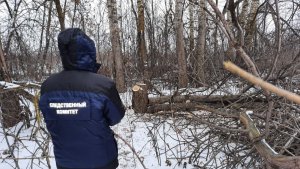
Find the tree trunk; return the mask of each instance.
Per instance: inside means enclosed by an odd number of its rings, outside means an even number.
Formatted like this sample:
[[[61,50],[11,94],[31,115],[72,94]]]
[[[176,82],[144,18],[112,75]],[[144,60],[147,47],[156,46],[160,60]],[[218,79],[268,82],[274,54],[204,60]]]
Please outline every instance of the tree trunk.
[[[38,64],[35,64],[35,70],[38,70],[38,74],[36,75],[36,79],[40,81],[43,74],[43,70],[44,62],[42,58],[41,59],[42,53],[41,55],[42,51],[44,35],[45,26],[46,18],[46,3],[44,3],[43,8],[43,15],[41,27],[41,31],[39,43],[39,48],[37,56],[38,56],[39,60]]]
[[[215,23],[215,26],[213,36],[214,42],[213,40],[214,50],[214,54],[217,55],[218,53],[218,45],[219,47],[218,42],[218,23]],[[216,5],[218,5],[218,0],[216,0]],[[223,58],[220,60],[222,61],[225,59]],[[216,17],[217,18],[218,18],[217,14]]]
[[[148,102],[149,102],[148,95],[147,86],[146,84],[138,83],[132,89],[133,93],[132,100],[132,106],[135,112],[138,113],[145,113],[147,112]]]
[[[43,52],[42,61],[42,69],[41,74],[44,75],[44,73],[45,67],[47,71],[47,66],[46,61],[48,52],[50,45],[50,29],[52,18],[51,20],[52,16],[52,11],[53,1],[51,1],[50,4],[48,13],[48,17],[46,31],[46,44]]]
[[[22,1],[20,1],[16,4],[15,4],[14,8],[12,8],[10,7],[8,2],[6,0],[3,2],[5,2],[7,9],[9,12],[9,14],[11,22],[11,27],[10,25],[11,30],[8,36],[8,39],[5,46],[4,50],[4,54],[7,55],[8,55],[11,44],[11,43],[13,40],[14,35],[17,33],[16,28],[15,30],[16,26],[17,18],[19,11],[18,11]],[[10,68],[12,71],[12,66]]]
[[[144,8],[144,0],[137,0],[138,13],[137,18],[137,39],[138,57],[138,67],[140,80],[144,80],[147,79],[147,67],[144,66],[147,66],[146,46],[145,37],[145,27]]]
[[[209,103],[213,103],[217,104],[218,103],[223,105],[227,105],[231,103],[238,102],[246,102],[250,100],[248,97],[243,97],[236,95],[231,95],[227,96],[219,95],[208,96],[204,95],[181,95],[179,96],[160,96],[162,97],[149,98],[149,105],[161,104],[172,103],[181,103],[188,102]],[[266,102],[266,100],[262,98],[258,97],[253,97],[252,96],[251,101],[256,102]]]
[[[54,2],[56,6],[58,17],[61,29],[61,31],[65,30],[65,17],[64,13],[60,4],[60,0],[54,0]]]
[[[183,33],[183,22],[182,18],[184,5],[184,0],[176,0],[175,11],[175,19],[174,23],[176,34],[176,53],[178,61],[178,86],[179,88],[183,88],[187,87],[189,80],[188,81],[187,70],[187,64],[184,47],[185,45]]]
[[[254,34],[256,29],[256,16],[259,5],[259,0],[252,0],[252,1],[249,14],[248,16],[246,25],[245,30],[245,41],[246,49],[248,49],[248,50],[253,47],[254,44],[253,43]]]
[[[194,40],[195,36],[194,38],[194,4],[191,2],[189,2],[189,27],[190,32],[188,33],[190,34],[189,41],[190,42],[189,46],[190,54],[192,54],[195,47]]]
[[[204,65],[205,59],[205,51],[206,33],[206,13],[204,9],[206,7],[205,0],[200,0],[200,5],[198,19],[199,26],[198,33],[197,47],[196,58],[196,74],[198,82],[198,83],[203,84],[205,83],[205,69]]]
[[[169,5],[169,9],[166,9],[166,13],[164,17],[164,22],[165,20],[164,24],[163,37],[163,43],[164,49],[163,54],[164,52],[164,58],[168,58],[169,46],[170,46],[169,41],[169,19],[172,7],[172,1],[170,1]],[[163,63],[159,62],[160,65],[163,65]],[[167,62],[168,67],[169,66],[169,62]],[[167,3],[164,4],[167,6]]]
[[[162,111],[171,111],[175,112],[182,111],[190,111],[201,110],[212,111],[208,107],[218,108],[222,108],[225,106],[237,108],[243,108],[250,109],[254,107],[259,107],[266,104],[267,100],[263,98],[259,97],[251,97],[251,104],[249,104],[249,97],[242,97],[237,95],[227,96],[220,96],[222,95],[214,96],[205,96],[191,95],[169,96],[164,96],[152,98],[148,98],[147,92],[144,87],[138,84],[133,87],[133,91],[132,104],[134,111],[140,113],[156,113]],[[227,114],[222,114],[227,117],[233,115]]]
[[[158,51],[156,45],[157,40],[156,39],[156,35],[155,28],[157,24],[156,23],[156,16],[155,18],[156,12],[155,14],[154,0],[149,1],[151,2],[147,1],[150,3],[150,8],[152,9],[147,8],[147,5],[145,8],[146,16],[148,16],[147,19],[148,19],[146,24],[148,25],[146,28],[149,42],[148,44],[149,48],[148,46],[149,51],[148,56],[147,62],[148,61],[147,73],[149,78],[148,80],[151,81],[151,78],[153,74],[153,68],[155,68],[156,67],[158,62],[161,61],[161,57],[157,57],[158,53]]]
[[[246,24],[248,13],[249,15],[249,0],[244,0],[242,6],[242,10],[239,16],[239,20],[240,26],[244,29]]]
[[[12,91],[2,92],[0,94],[1,114],[3,120],[2,123],[4,128],[12,127],[22,120],[22,109],[19,102],[19,97],[16,91],[14,90],[10,90]]]
[[[1,35],[0,38],[0,81],[12,82],[11,81],[11,79],[7,66],[4,55],[2,48]]]
[[[116,82],[117,88],[119,92],[124,92],[126,89],[125,84],[124,69],[124,65],[122,55],[120,39],[120,32],[118,23],[117,8],[116,0],[107,0],[107,5],[109,16],[109,20],[110,36],[112,48],[112,53],[114,57],[115,70],[116,74]]]

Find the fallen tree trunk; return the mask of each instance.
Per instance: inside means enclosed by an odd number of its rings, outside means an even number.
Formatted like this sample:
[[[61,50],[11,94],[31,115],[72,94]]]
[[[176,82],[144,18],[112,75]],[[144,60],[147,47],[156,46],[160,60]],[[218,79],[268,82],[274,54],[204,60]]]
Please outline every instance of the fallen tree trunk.
[[[171,111],[175,112],[182,111],[193,111],[202,110],[211,112],[212,111],[220,108],[224,108],[224,105],[220,103],[216,103],[196,102],[185,102],[183,103],[171,103],[159,104],[151,105],[147,106],[144,112],[147,113],[151,113],[151,114],[162,111]],[[231,109],[233,107],[238,109],[240,108],[244,108],[251,109],[254,107],[263,107],[265,103],[255,102],[250,104],[246,103],[234,103],[231,105]],[[226,117],[230,116],[232,115],[228,115],[222,114]],[[136,109],[133,106],[134,110]]]
[[[263,139],[256,141],[255,140],[261,137],[259,130],[258,130],[253,122],[253,121],[247,113],[241,113],[240,116],[240,120],[245,126],[248,131],[249,137],[251,141],[254,141],[254,146],[258,152],[272,167],[280,169],[300,169],[300,156],[287,156],[281,155],[274,151],[264,139]]]
[[[185,95],[171,96],[173,95],[156,97],[149,98],[148,95],[147,88],[146,84],[138,83],[132,89],[133,93],[132,100],[132,106],[136,113],[154,113],[162,111],[188,111],[203,110],[200,105],[204,105],[216,108],[221,108],[229,105],[235,108],[253,108],[254,106],[259,107],[263,106],[264,102],[265,104],[267,99],[258,97],[244,97],[237,95],[229,95],[225,96],[219,95]]]
[[[242,97],[238,95],[231,95],[227,96],[221,95],[209,95],[211,96],[205,95],[181,95],[179,96],[163,96],[155,98],[149,98],[149,105],[161,104],[170,102],[173,103],[182,103],[187,101],[191,102],[195,102],[214,103],[221,103],[226,105],[230,104],[234,102],[241,101],[245,102],[249,101],[256,102],[265,102],[267,101],[263,98],[255,97]]]
[[[173,112],[182,111],[192,111],[200,109],[196,107],[198,105],[194,103],[177,103],[175,104],[160,104],[154,105],[147,107],[146,112],[147,113],[154,113],[162,111],[175,111]]]
[[[153,98],[149,98],[149,105],[163,104],[166,103],[178,103],[189,102],[196,103],[194,102],[203,103],[218,103],[223,105],[227,105],[236,102],[249,102],[247,101],[256,102],[266,102],[266,99],[258,97],[252,97],[246,96],[248,97],[242,97],[238,95],[209,95],[211,96],[205,95],[182,95],[178,96],[164,96]]]

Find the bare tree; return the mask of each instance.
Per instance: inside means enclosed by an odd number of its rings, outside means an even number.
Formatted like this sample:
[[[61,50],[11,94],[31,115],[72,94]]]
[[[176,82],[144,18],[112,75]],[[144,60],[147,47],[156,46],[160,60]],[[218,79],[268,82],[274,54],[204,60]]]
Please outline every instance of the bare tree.
[[[6,61],[4,55],[2,47],[1,36],[0,37],[0,80],[2,81],[11,82],[11,79],[8,68],[7,67]]]
[[[189,51],[192,55],[192,51],[193,52],[195,47],[194,40],[195,39],[194,32],[195,27],[194,24],[195,20],[194,22],[194,3],[190,2],[189,3],[189,28],[190,32],[189,33]]]
[[[249,0],[244,0],[242,4],[242,8],[239,16],[238,16],[240,24],[243,29],[245,28],[245,26],[249,12],[250,4],[249,5]]]
[[[145,80],[147,79],[147,55],[145,37],[145,25],[144,6],[144,0],[137,0],[137,6],[138,10],[137,15],[137,38],[138,64],[139,65],[138,68],[140,76],[140,79]]]
[[[178,61],[178,87],[182,88],[187,87],[189,81],[187,73],[187,60],[186,62],[185,48],[184,50],[185,45],[183,33],[183,18],[182,20],[184,5],[184,0],[176,0],[175,9],[175,19],[174,23],[176,34],[176,53]]]
[[[116,0],[107,0],[107,4],[109,20],[110,34],[112,49],[112,54],[114,58],[115,67],[116,73],[116,82],[117,88],[120,92],[124,92],[126,90],[124,72],[124,64],[122,56],[121,46],[120,39],[120,32],[118,22],[117,7]]]
[[[54,1],[56,8],[57,12],[60,25],[62,31],[65,30],[65,15],[62,9],[60,2],[60,0],[54,0]]]
[[[205,53],[206,35],[206,13],[204,9],[205,7],[206,9],[206,1],[204,0],[199,0],[199,5],[198,24],[199,24],[198,31],[197,45],[196,54],[196,65],[195,63],[196,69],[196,74],[198,82],[199,83],[204,84],[205,82]]]
[[[12,8],[7,0],[4,0],[4,2],[6,6],[7,10],[9,14],[10,19],[12,20],[11,24],[11,28],[15,28],[16,26],[17,19],[20,6],[22,1],[19,1],[17,4],[16,2],[13,8]],[[11,29],[10,33],[9,31],[8,39],[5,45],[4,52],[6,55],[9,51],[10,47],[12,41],[15,34],[18,34],[17,33],[16,29]],[[17,36],[19,35],[15,35]]]
[[[245,26],[245,44],[247,49],[251,48],[254,44],[253,43],[255,31],[257,27],[257,14],[259,6],[259,0],[252,0],[251,2],[251,6],[249,10],[249,13],[247,18],[247,22]]]
[[[43,51],[42,60],[41,71],[42,75],[45,69],[43,68],[47,67],[46,62],[47,57],[50,45],[50,39],[51,41],[50,32],[50,28],[52,20],[52,11],[53,1],[51,1],[49,7],[48,12],[48,16],[46,30],[46,42],[45,47]]]

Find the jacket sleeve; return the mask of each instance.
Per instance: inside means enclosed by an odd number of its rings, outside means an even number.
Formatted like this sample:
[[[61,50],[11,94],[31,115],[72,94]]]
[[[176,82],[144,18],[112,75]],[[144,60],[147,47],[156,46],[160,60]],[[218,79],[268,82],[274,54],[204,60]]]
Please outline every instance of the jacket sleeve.
[[[106,100],[105,107],[105,111],[104,113],[107,119],[109,125],[112,126],[120,122],[123,117],[124,117],[125,113],[125,109],[120,98],[120,97],[116,88],[115,83],[113,83],[113,84],[109,90],[108,95],[108,99]]]

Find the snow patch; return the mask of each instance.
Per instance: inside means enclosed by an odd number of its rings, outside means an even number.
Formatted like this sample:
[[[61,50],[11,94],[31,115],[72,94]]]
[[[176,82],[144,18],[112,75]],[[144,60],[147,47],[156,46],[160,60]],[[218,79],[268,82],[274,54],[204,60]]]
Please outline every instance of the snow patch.
[[[247,112],[246,110],[246,114],[249,116],[253,114],[253,111],[248,110]]]
[[[16,84],[10,83],[4,81],[0,81],[0,87],[4,89],[11,89],[20,87],[20,86]]]

